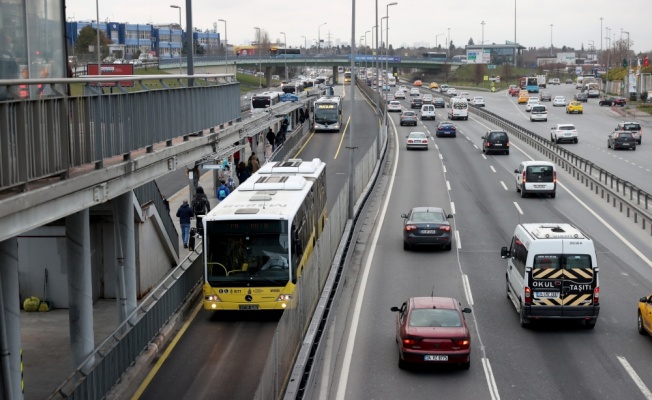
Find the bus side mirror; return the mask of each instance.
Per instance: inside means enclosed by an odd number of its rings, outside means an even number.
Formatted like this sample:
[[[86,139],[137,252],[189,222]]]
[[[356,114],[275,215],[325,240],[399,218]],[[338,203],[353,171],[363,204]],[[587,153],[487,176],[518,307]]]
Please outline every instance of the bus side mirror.
[[[501,258],[505,259],[509,257],[510,257],[510,253],[507,247],[502,247],[501,250]]]

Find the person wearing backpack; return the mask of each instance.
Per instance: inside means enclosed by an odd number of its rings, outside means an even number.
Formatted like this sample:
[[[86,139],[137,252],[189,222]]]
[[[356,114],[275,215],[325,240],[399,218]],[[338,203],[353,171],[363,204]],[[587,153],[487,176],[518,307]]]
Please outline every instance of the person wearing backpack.
[[[209,200],[202,187],[198,186],[196,189],[196,192],[191,202],[191,206],[195,216],[196,216],[196,229],[199,235],[203,237],[203,226],[202,222],[203,216],[209,213],[211,208]]]
[[[217,189],[216,192],[216,196],[217,198],[220,202],[224,200],[230,193],[230,189],[226,186],[226,182],[222,179],[221,184]]]

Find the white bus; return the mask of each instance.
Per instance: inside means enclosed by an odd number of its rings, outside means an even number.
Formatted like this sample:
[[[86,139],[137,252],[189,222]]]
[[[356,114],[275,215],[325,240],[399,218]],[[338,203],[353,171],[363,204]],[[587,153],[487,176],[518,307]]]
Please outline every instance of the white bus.
[[[326,216],[326,199],[325,164],[319,160],[307,163],[297,160],[291,160],[252,175],[204,217],[204,266],[203,305],[206,310],[283,310],[293,306],[294,292],[298,277],[307,266],[315,244],[321,233]]]
[[[396,85],[396,79],[393,75],[392,73],[388,73],[387,76],[387,84],[391,87],[395,87]]]
[[[274,105],[279,103],[279,92],[265,92],[252,96],[251,101],[251,109],[252,113],[262,112],[266,110]]]
[[[342,126],[342,122],[343,118],[342,113],[342,100],[340,96],[324,96],[314,102],[314,128],[315,132],[324,131],[334,131],[339,132]]]

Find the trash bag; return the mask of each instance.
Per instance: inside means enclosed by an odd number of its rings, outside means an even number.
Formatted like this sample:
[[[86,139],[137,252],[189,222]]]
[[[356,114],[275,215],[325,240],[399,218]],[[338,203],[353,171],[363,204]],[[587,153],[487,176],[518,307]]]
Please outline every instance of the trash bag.
[[[41,300],[37,297],[32,296],[24,300],[23,306],[24,310],[28,312],[37,312],[39,309],[39,305],[40,307]]]

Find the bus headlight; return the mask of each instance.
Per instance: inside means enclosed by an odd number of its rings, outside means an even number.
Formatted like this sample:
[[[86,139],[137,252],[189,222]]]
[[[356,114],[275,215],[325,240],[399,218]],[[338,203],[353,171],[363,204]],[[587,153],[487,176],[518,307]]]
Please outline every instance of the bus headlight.
[[[292,300],[292,295],[288,294],[283,294],[279,296],[276,301],[280,302],[283,301],[288,301]]]
[[[207,295],[209,296],[205,296],[205,301],[217,302],[221,302],[221,299],[216,295]]]

